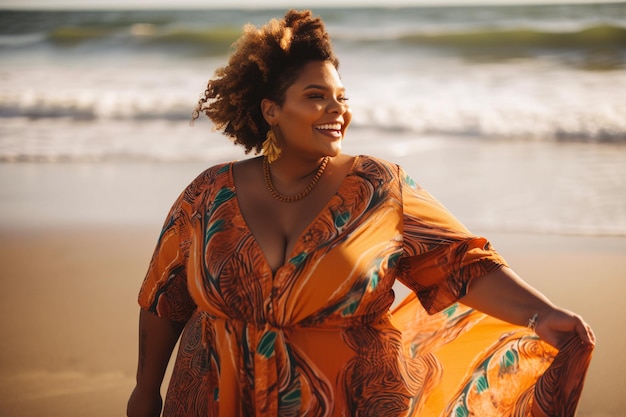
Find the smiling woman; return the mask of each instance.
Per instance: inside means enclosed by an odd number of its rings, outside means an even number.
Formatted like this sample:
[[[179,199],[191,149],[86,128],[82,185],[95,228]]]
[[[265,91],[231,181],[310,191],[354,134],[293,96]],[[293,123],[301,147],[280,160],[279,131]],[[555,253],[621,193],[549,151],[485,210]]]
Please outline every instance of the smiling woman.
[[[160,416],[162,400],[158,391],[172,350],[180,336],[180,345],[163,411],[163,416],[316,416],[320,417],[476,415],[494,417],[508,414],[573,417],[595,340],[592,331],[580,316],[558,307],[516,275],[486,239],[472,234],[398,165],[373,156],[342,154],[342,143],[352,115],[324,23],[309,12],[291,11],[281,20],[274,19],[261,28],[248,26],[227,66],[218,70],[199,102],[193,118],[205,113],[226,135],[247,151],[265,152],[259,157],[215,165],[199,175],[180,195],[168,214],[140,293],[140,339],[137,384],[128,402],[129,417]],[[391,313],[396,280],[414,292]]]
[[[261,108],[264,116],[269,125],[275,128],[279,147],[282,149],[281,159],[276,164],[276,168],[290,158],[291,154],[329,156],[338,156],[341,150],[341,144],[345,131],[351,120],[351,112],[346,103],[345,89],[333,64],[323,61],[314,61],[307,64],[301,69],[299,77],[286,91],[283,103],[267,99],[261,100]],[[328,140],[320,140],[319,134],[325,136]]]

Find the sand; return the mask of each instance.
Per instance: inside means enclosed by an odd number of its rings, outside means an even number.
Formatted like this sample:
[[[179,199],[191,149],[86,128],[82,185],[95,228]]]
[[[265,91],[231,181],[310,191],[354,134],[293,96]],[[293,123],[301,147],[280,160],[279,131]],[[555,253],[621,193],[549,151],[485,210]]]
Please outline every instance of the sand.
[[[137,315],[136,294],[148,264],[164,215],[174,197],[200,168],[193,165],[172,166],[132,164],[120,166],[48,165],[35,176],[27,176],[34,167],[27,164],[0,165],[3,182],[0,230],[0,416],[20,417],[35,416],[67,416],[104,417],[124,415],[126,400],[133,386],[137,345]],[[517,272],[559,304],[582,314],[595,328],[599,341],[591,366],[579,411],[581,417],[620,417],[626,407],[626,398],[623,394],[626,383],[626,337],[623,331],[626,321],[620,309],[626,289],[623,271],[626,257],[626,237],[592,237],[486,232],[488,236]],[[92,170],[108,172],[107,181],[93,182]],[[19,178],[22,186],[10,188],[8,178]],[[149,179],[171,177],[171,182],[164,185]],[[40,201],[33,200],[35,186],[41,186]],[[69,202],[65,197],[80,189],[82,193]],[[146,197],[159,191],[159,199]],[[128,213],[145,210],[142,216]]]

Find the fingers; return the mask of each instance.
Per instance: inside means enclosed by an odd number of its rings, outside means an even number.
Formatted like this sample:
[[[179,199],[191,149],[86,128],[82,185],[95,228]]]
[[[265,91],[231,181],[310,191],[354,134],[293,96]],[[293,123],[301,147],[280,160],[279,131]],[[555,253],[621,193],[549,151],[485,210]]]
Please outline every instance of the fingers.
[[[564,321],[570,323],[564,327],[572,326],[573,324],[573,329],[577,334],[583,343],[591,345],[595,345],[595,336],[590,326],[583,319],[580,315],[570,312],[566,310],[561,311],[566,315],[570,317]],[[572,327],[568,327],[571,329],[569,331],[571,332]]]
[[[545,341],[558,349],[560,349],[574,331],[584,344],[588,344],[594,347],[596,343],[596,339],[592,329],[580,316],[566,310],[557,309],[551,313],[546,315],[538,322],[536,331],[539,336]]]
[[[590,326],[579,317],[577,317],[578,321],[575,329],[578,335],[583,342],[591,345],[595,345],[596,341],[595,336]]]

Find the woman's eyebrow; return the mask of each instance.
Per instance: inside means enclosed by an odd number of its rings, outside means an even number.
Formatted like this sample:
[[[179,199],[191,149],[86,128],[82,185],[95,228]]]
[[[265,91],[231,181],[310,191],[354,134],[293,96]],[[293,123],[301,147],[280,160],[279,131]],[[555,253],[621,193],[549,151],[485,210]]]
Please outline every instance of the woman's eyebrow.
[[[327,91],[332,89],[328,86],[316,84],[312,84],[303,88],[303,91],[309,90],[310,89],[314,89],[325,90]],[[343,87],[339,87],[338,90],[345,91],[345,88]]]

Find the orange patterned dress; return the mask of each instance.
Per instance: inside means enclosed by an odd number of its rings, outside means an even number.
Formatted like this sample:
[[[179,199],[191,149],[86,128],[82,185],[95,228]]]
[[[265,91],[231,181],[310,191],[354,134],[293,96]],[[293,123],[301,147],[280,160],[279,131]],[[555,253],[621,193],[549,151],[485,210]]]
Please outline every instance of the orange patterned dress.
[[[397,165],[371,157],[359,156],[334,196],[300,237],[287,263],[273,273],[239,210],[231,163],[211,167],[190,184],[175,203],[165,223],[139,296],[140,307],[170,320],[186,322],[164,406],[164,416],[191,417],[360,416],[574,416],[592,349],[574,339],[559,352],[538,340],[530,331],[495,320],[457,303],[475,279],[506,264],[485,238],[474,236]],[[397,279],[415,292],[390,313],[394,299],[393,284]]]

